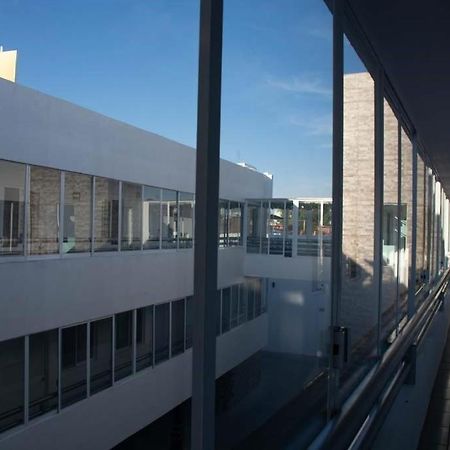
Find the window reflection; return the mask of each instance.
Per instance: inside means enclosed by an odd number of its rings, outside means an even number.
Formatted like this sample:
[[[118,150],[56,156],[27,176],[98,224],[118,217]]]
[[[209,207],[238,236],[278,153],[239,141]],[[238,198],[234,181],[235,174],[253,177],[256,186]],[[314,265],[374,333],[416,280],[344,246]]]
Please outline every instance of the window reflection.
[[[178,230],[179,248],[192,248],[193,244],[194,226],[194,194],[179,192],[179,213]]]
[[[121,232],[122,236],[121,241],[121,250],[136,250],[141,249],[142,235],[142,210],[142,186],[129,183],[122,183],[122,219]]]
[[[177,201],[177,192],[172,190],[163,189],[162,192],[162,248],[169,249],[177,247],[178,218]]]

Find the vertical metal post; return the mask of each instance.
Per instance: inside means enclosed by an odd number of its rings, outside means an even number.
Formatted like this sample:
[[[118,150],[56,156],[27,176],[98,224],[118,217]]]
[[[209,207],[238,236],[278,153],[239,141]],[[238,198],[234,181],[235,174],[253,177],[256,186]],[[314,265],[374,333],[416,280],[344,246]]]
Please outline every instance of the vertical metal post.
[[[112,359],[111,363],[112,365],[112,385],[116,384],[115,383],[115,369],[116,343],[116,330],[115,326],[116,326],[115,320],[116,316],[115,313],[112,317]]]
[[[339,371],[333,368],[333,327],[339,324],[340,315],[342,260],[343,181],[344,135],[344,88],[343,21],[343,0],[334,0],[333,7],[333,149],[332,196],[333,200],[332,215],[332,249],[331,272],[331,315],[329,361],[330,376],[329,376],[327,413],[329,418],[334,414],[337,408],[337,394],[339,379]]]
[[[401,192],[402,178],[402,156],[401,151],[402,145],[401,138],[402,136],[400,123],[398,123],[397,130],[398,141],[397,144],[397,164],[398,168],[397,191],[397,271],[396,290],[395,313],[395,322],[396,336],[399,331],[399,317],[400,313],[399,309],[400,295],[400,257],[401,235],[401,228],[402,222],[401,218],[402,212],[401,204],[402,198]]]
[[[30,174],[31,170],[29,165],[26,165],[25,178],[25,184],[24,201],[25,205],[24,220],[24,256],[28,256],[30,252],[29,244],[30,234],[30,192]]]
[[[417,189],[418,185],[417,178],[417,143],[414,137],[412,148],[412,224],[411,249],[409,269],[408,296],[408,307],[407,311],[409,319],[414,315],[416,307],[415,303],[416,281],[416,271],[417,235],[417,195],[418,197]]]
[[[135,374],[136,372],[136,368],[137,346],[137,311],[135,308],[132,312],[132,373]]]
[[[58,412],[60,412],[62,408],[62,330],[60,327],[58,330],[58,381],[57,385],[58,397],[58,409],[57,407]]]
[[[198,86],[197,148],[196,161],[196,197],[194,266],[193,331],[193,369],[191,436],[191,448],[198,450],[212,450],[215,446],[215,365],[216,360],[215,299],[217,295],[218,219],[220,141],[221,74],[222,64],[223,0],[201,0],[200,9],[199,79]]]
[[[381,343],[382,325],[382,275],[383,271],[382,258],[383,252],[382,227],[384,200],[384,72],[380,65],[377,69],[377,75],[375,81],[375,144],[374,179],[374,279],[374,288],[376,301],[378,305],[377,316],[377,354],[380,358],[382,351]]]
[[[95,211],[96,193],[95,194],[96,187],[96,178],[94,175],[92,178],[92,192],[91,201],[92,201],[91,210],[91,254],[93,254],[95,249]]]
[[[30,387],[29,378],[30,361],[29,342],[29,336],[27,335],[24,339],[24,424],[27,424],[29,420],[29,385]]]
[[[90,351],[91,329],[91,322],[87,322],[86,327],[86,396],[90,398],[91,391],[90,387],[91,375],[91,358]]]
[[[123,194],[122,196],[123,185],[122,181],[119,181],[119,191],[118,212],[118,249],[119,253],[121,251],[122,237],[122,216],[123,212],[122,210]]]
[[[59,253],[60,257],[63,253],[64,227],[64,202],[65,192],[64,194],[65,186],[65,172],[60,170],[60,195],[59,218],[59,227],[58,231],[59,247]]]

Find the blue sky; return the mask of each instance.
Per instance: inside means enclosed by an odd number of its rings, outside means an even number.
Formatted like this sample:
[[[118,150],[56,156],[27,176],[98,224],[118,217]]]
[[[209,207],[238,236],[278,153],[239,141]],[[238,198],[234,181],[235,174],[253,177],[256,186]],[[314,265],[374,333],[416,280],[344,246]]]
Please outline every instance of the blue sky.
[[[1,0],[0,5],[0,43],[7,49],[16,47],[19,51],[18,82],[186,144],[195,147],[199,0]],[[332,62],[331,15],[321,0],[225,0],[223,72],[221,156],[234,162],[245,161],[274,175],[274,195],[282,197],[311,196],[326,196],[331,194],[331,150]],[[359,71],[357,58],[349,58],[348,68]]]

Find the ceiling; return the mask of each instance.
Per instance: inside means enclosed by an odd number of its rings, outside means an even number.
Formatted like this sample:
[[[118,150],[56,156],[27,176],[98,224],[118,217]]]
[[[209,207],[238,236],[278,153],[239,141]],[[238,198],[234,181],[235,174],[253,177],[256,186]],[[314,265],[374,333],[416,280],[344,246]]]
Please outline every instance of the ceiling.
[[[430,160],[448,196],[450,197],[450,0],[348,0],[359,23],[384,67],[386,74],[415,129],[418,138]]]

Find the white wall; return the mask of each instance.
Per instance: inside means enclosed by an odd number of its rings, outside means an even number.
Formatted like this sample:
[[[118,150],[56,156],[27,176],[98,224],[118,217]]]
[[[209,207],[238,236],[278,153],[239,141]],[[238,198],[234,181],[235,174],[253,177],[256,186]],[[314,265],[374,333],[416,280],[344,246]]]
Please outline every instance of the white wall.
[[[195,192],[195,150],[187,146],[80,107],[70,103],[13,83],[0,79],[0,159],[39,165],[155,186],[190,192]],[[221,197],[236,200],[259,197],[272,197],[272,180],[259,172],[222,160],[220,173]]]

